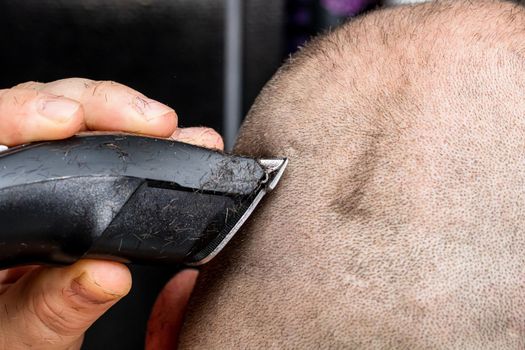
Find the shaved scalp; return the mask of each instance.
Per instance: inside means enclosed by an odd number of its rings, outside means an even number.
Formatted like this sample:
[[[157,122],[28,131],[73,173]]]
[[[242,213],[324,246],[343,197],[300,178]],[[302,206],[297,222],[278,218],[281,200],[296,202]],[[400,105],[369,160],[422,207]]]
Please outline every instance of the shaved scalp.
[[[235,151],[253,156],[282,156],[290,158],[289,168],[279,185],[225,251],[204,270],[190,306],[181,341],[181,348],[257,348],[476,349],[525,348],[525,10],[518,5],[489,1],[457,1],[408,6],[372,12],[312,41],[288,62],[267,85],[248,114]]]

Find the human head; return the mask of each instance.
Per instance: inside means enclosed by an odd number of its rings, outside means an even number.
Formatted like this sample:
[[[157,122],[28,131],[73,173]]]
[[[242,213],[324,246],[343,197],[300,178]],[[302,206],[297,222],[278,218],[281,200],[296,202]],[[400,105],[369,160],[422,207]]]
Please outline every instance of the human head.
[[[270,195],[232,244],[204,271],[191,304],[181,339],[182,348],[452,348],[469,349],[525,346],[525,254],[525,58],[525,9],[512,4],[492,1],[444,2],[374,11],[312,41],[284,65],[259,96],[242,128],[235,151],[254,156],[288,156],[290,165],[276,191]]]

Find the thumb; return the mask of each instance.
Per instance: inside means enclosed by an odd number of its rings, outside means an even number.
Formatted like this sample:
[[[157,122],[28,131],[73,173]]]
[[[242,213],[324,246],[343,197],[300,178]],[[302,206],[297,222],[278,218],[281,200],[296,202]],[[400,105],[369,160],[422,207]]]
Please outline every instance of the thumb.
[[[64,349],[76,349],[80,348],[84,333],[90,325],[129,291],[131,286],[131,276],[129,271],[124,265],[112,262],[92,260],[82,260],[73,265],[61,268],[39,268],[25,275],[0,296],[0,304],[4,306],[0,313],[0,349],[24,349],[29,348],[42,350],[49,349],[57,350]]]

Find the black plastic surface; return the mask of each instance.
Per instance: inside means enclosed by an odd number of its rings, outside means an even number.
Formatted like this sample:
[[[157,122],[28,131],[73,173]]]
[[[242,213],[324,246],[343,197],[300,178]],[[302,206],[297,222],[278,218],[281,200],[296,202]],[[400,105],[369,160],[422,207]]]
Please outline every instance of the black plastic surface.
[[[96,239],[111,222],[116,214],[143,180],[118,177],[81,177],[21,185],[0,189],[0,268],[30,263],[69,264],[82,257]]]
[[[228,155],[185,144],[158,139],[126,135],[95,135],[78,137],[62,141],[31,144],[0,153],[0,268],[29,263],[68,264],[82,257],[101,258],[127,262],[171,265],[196,262],[192,256],[220,237],[232,227],[261,187],[266,175],[261,166],[253,159]]]
[[[204,191],[214,191],[232,195],[247,195],[255,190],[265,173],[255,159],[233,156],[183,143],[153,138],[128,135],[94,135],[92,136],[81,136],[59,141],[35,143],[30,145],[14,148],[0,154],[0,189],[12,186],[68,177],[87,176],[123,176],[154,180],[176,184],[182,187]]]
[[[227,209],[235,206],[235,200],[230,197],[187,191],[180,191],[154,187],[145,181],[123,207],[104,233],[91,248],[88,256],[116,259],[121,259],[137,263],[182,264],[195,248],[205,244],[219,233],[223,228],[226,221]]]

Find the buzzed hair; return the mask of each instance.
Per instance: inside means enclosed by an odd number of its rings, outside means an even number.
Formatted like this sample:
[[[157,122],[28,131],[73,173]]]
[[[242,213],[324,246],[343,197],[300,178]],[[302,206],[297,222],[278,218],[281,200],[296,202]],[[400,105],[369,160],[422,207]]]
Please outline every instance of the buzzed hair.
[[[464,349],[525,348],[525,9],[515,4],[492,1],[447,1],[375,11],[316,39],[289,60],[261,92],[242,128],[235,151],[252,156],[284,156],[291,160],[282,182],[225,251],[203,271],[190,307],[181,339],[181,348],[338,348],[411,349],[442,348]]]

